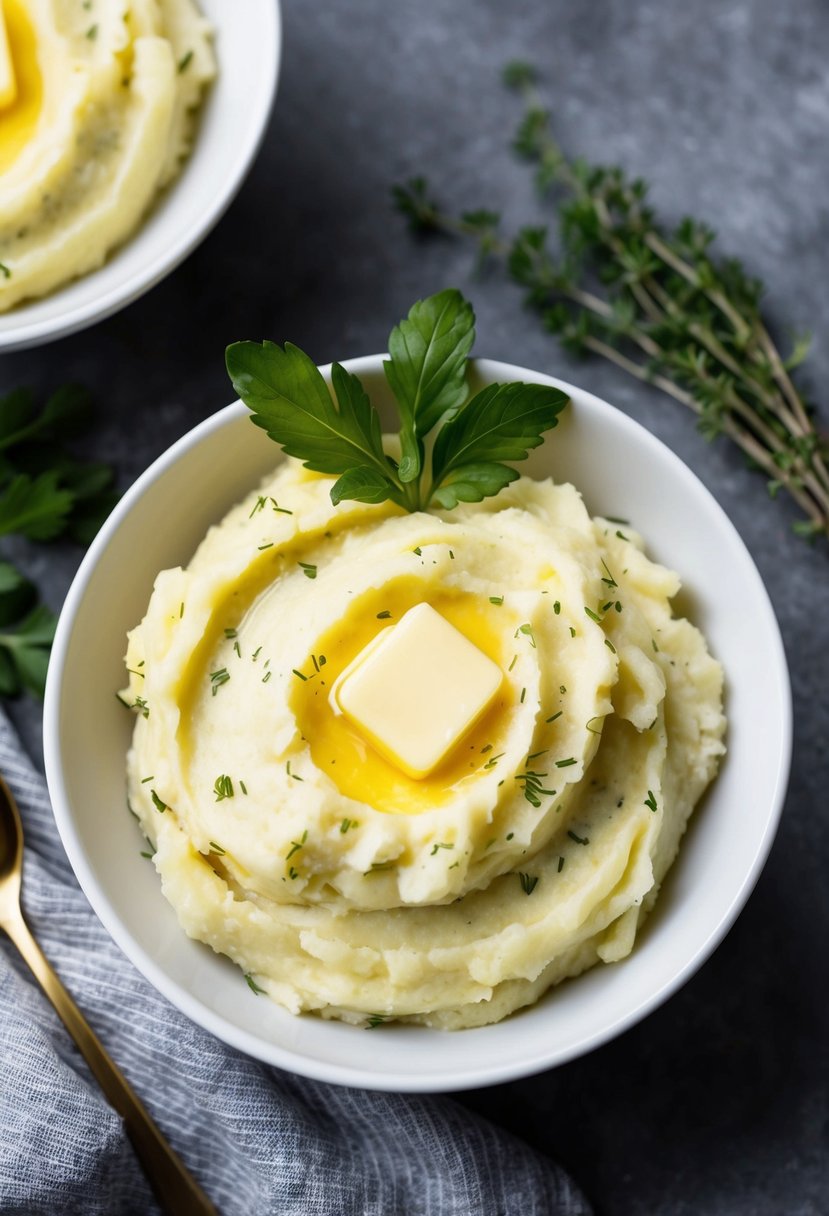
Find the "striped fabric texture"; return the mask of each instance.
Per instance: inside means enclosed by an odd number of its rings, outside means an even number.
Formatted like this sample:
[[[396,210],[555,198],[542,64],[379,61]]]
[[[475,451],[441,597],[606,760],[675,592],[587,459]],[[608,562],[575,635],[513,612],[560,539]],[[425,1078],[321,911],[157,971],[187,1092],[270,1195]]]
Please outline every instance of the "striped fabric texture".
[[[19,803],[25,831],[24,908],[30,928],[84,1013],[163,1131],[225,1216],[589,1216],[589,1206],[563,1171],[519,1141],[446,1098],[374,1093],[326,1085],[288,1074],[240,1054],[189,1021],[150,986],[110,940],[77,885],[57,835],[43,779],[26,758],[14,731],[0,710],[0,767]],[[77,1050],[9,941],[0,933],[0,1212],[34,1216],[149,1216],[158,1210],[117,1117],[107,1104]]]

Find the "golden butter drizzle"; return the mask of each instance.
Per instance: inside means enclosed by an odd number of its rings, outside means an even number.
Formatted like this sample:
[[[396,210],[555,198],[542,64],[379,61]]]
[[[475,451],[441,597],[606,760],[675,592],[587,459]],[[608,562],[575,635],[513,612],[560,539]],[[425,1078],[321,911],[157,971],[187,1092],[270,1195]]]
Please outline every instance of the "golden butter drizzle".
[[[43,89],[35,33],[22,0],[0,0],[4,10],[9,47],[17,84],[17,96],[13,102],[0,110],[0,174],[6,172],[13,164],[34,134],[42,106]]]

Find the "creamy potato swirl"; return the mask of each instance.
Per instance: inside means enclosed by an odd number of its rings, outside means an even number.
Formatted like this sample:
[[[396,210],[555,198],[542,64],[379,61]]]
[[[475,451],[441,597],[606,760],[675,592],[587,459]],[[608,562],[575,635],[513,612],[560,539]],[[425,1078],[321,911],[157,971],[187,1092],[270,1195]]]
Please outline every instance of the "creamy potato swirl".
[[[575,488],[522,478],[493,499],[443,514],[405,514],[392,505],[330,504],[330,479],[308,474],[291,460],[210,532],[187,568],[160,574],[145,619],[129,638],[130,685],[122,697],[139,709],[129,764],[129,797],[150,840],[164,889],[187,932],[240,963],[274,999],[290,1008],[358,1020],[371,1013],[453,1027],[497,1020],[567,975],[625,954],[675,852],[692,807],[714,773],[722,749],[721,672],[695,627],[670,615],[678,578],[645,557],[635,532],[589,516]],[[433,774],[418,782],[379,756],[327,702],[333,679],[375,635],[418,603],[429,602],[500,666],[506,677],[494,704]]]
[[[216,69],[209,26],[192,0],[94,0],[6,0],[6,15],[18,98],[0,114],[0,312],[101,266],[109,252],[134,232],[156,197],[178,173],[193,139],[195,112]]]

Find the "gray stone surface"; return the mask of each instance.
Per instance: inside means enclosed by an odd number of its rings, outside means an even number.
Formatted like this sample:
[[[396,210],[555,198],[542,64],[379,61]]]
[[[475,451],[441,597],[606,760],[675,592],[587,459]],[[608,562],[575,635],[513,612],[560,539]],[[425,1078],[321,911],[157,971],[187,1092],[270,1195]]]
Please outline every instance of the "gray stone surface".
[[[817,343],[805,373],[817,399],[826,397],[829,313],[829,167],[825,145],[829,108],[829,12],[823,0],[570,0],[422,0],[416,5],[374,0],[286,0],[284,76],[267,142],[244,190],[216,231],[177,273],[137,304],[95,329],[36,351],[2,358],[0,389],[26,382],[44,391],[74,377],[95,389],[103,414],[90,453],[115,463],[124,487],[169,443],[231,397],[221,361],[223,345],[237,336],[291,338],[322,361],[381,350],[390,324],[417,296],[456,283],[472,296],[479,316],[478,352],[561,374],[611,400],[659,435],[697,472],[736,523],[760,568],[778,613],[790,661],[796,708],[795,766],[782,829],[758,888],[728,939],[684,990],[645,1022],[591,1056],[532,1079],[464,1097],[570,1167],[604,1216],[816,1216],[829,1210],[829,1030],[826,940],[829,927],[828,569],[826,550],[812,551],[787,531],[793,515],[766,498],[762,483],[725,444],[708,447],[680,406],[603,365],[573,363],[521,308],[518,293],[495,275],[474,277],[468,248],[448,242],[413,244],[388,205],[389,183],[424,170],[450,205],[500,207],[512,223],[541,216],[526,175],[507,150],[518,108],[498,84],[499,67],[510,57],[532,58],[542,67],[558,133],[566,151],[621,164],[652,181],[653,199],[669,221],[687,212],[708,219],[720,232],[720,248],[741,257],[768,284],[768,312],[779,329],[812,329]],[[55,607],[59,606],[80,553],[58,545],[29,559]],[[38,707],[20,702],[14,712],[34,753],[40,748]]]

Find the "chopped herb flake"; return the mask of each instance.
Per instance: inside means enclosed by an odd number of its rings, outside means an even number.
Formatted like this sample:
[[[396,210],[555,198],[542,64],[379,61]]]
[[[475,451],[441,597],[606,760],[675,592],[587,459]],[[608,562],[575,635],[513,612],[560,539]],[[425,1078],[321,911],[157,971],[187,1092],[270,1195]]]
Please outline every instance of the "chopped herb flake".
[[[568,830],[567,835],[575,842],[583,846],[589,845],[589,837],[583,837],[585,838],[580,837],[575,833],[571,830]]]
[[[529,623],[524,623],[518,627],[514,635],[516,638],[521,634],[529,637],[532,647],[537,648],[532,625]]]
[[[291,841],[291,847],[289,851],[286,855],[286,860],[288,860],[298,851],[303,847],[307,839],[308,834],[307,829],[303,832],[299,842]]]
[[[531,875],[523,872],[519,872],[519,877],[522,889],[527,896],[531,895],[539,881],[538,876]]]
[[[210,673],[210,680],[212,688],[212,695],[215,696],[222,685],[229,681],[230,675],[225,667]]]
[[[547,776],[546,772],[537,773],[529,770],[521,774],[517,774],[514,779],[519,782],[523,782],[523,793],[526,800],[536,808],[541,808],[541,795],[554,796],[557,791],[543,788],[543,779]]]
[[[566,759],[557,761],[555,763],[557,768],[563,768],[571,766],[576,764],[577,762],[576,758],[571,757]]]
[[[604,559],[601,559],[601,563],[606,573],[606,577],[602,577],[601,581],[611,590],[617,589],[618,584],[609,569]]]
[[[254,981],[253,976],[249,973],[245,973],[244,977],[248,986],[254,994],[264,994],[266,990],[262,988]]]
[[[214,785],[214,793],[217,802],[234,797],[234,789],[232,779],[227,774],[223,774],[216,778]]]
[[[504,603],[504,596],[503,595],[499,596],[489,596],[489,602],[494,605],[499,606]]]
[[[658,808],[656,800],[652,790],[648,789],[648,798],[646,799],[644,804],[654,813],[656,813]]]
[[[163,813],[169,809],[168,805],[161,799],[154,788],[151,788],[150,792],[153,803],[159,813]]]
[[[317,576],[317,566],[313,564],[300,561],[298,564],[307,578],[314,580]]]

